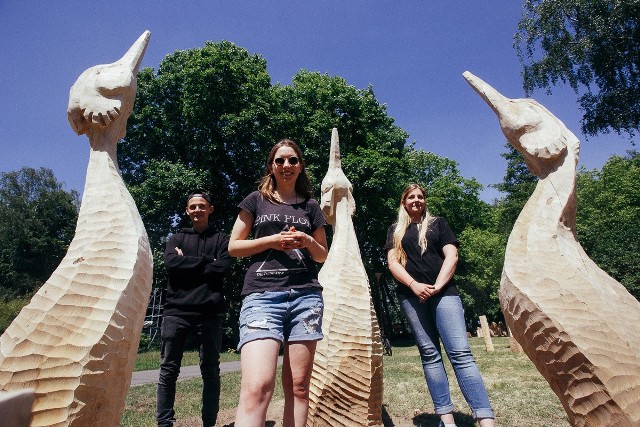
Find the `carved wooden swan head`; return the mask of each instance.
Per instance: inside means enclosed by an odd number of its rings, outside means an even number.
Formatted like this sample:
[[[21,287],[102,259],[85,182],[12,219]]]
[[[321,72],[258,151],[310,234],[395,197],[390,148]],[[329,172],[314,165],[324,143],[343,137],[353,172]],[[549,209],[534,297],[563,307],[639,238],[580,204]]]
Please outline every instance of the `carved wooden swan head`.
[[[341,163],[338,132],[334,127],[332,132],[329,165],[327,173],[324,178],[321,185],[321,204],[322,210],[328,223],[335,227],[336,208],[339,202],[346,197],[348,202],[349,215],[353,215],[355,211],[355,203],[352,193],[352,185],[342,170]]]
[[[115,142],[124,137],[126,130],[126,122],[132,111],[137,87],[136,80],[136,74],[150,38],[150,31],[145,31],[131,47],[123,57],[114,63],[94,66],[88,69],[81,74],[71,88],[67,113],[71,127],[78,135],[89,134],[96,130],[105,130],[113,125],[114,129],[110,134]]]
[[[545,175],[559,166],[568,149],[574,150],[576,164],[579,144],[577,137],[556,117],[542,105],[532,99],[512,99],[505,97],[488,84],[471,73],[467,71],[462,74],[466,80],[494,111],[498,117],[503,132],[507,139],[517,150],[523,154],[525,161],[531,172],[540,177]]]

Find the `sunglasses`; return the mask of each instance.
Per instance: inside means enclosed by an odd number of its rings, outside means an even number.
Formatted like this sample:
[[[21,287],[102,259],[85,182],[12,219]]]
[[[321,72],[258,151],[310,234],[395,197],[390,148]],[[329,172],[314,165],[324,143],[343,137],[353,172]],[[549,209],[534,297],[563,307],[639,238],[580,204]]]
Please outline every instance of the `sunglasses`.
[[[299,164],[299,160],[296,156],[292,156],[287,158],[283,158],[279,157],[274,159],[274,163],[277,165],[281,166],[285,164],[285,161],[288,161],[289,164],[293,166]]]

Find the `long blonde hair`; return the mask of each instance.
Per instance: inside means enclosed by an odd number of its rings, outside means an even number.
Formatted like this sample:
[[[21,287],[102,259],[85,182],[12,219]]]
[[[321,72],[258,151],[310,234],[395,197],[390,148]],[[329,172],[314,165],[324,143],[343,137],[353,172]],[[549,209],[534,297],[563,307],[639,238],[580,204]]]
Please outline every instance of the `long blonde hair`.
[[[402,193],[400,203],[396,225],[393,235],[393,247],[396,258],[402,266],[406,266],[407,258],[406,253],[402,247],[402,239],[411,223],[411,219],[405,208],[404,203],[408,194],[416,189],[420,190],[425,198],[425,207],[422,216],[422,220],[419,226],[419,237],[418,242],[423,255],[427,248],[427,235],[429,224],[432,222],[433,218],[429,212],[426,203],[426,191],[418,184],[414,183],[406,187]]]

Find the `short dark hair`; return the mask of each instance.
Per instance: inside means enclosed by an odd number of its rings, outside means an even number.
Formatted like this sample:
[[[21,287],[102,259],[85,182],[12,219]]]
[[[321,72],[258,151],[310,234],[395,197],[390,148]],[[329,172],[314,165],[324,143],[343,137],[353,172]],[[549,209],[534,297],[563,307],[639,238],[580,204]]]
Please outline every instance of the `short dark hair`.
[[[209,195],[202,189],[195,189],[188,195],[187,200],[187,205],[189,201],[189,200],[194,197],[200,197],[204,199],[211,205],[213,205],[212,201]]]

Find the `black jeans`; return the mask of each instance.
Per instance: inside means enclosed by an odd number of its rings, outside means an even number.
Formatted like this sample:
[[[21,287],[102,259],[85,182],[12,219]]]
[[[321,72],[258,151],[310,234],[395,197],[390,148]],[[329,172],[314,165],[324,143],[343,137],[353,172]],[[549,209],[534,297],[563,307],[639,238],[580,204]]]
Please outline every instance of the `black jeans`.
[[[175,414],[174,407],[176,388],[176,383],[180,370],[186,339],[191,331],[195,336],[199,347],[200,367],[203,382],[202,403],[202,414],[203,426],[208,427],[215,425],[219,408],[220,381],[219,357],[222,335],[222,314],[212,318],[164,316],[161,330],[161,361],[159,378],[157,390],[157,405],[156,416],[159,427],[171,427],[175,421]]]

